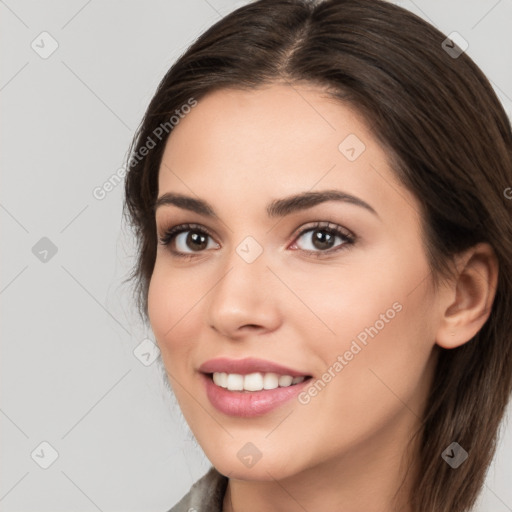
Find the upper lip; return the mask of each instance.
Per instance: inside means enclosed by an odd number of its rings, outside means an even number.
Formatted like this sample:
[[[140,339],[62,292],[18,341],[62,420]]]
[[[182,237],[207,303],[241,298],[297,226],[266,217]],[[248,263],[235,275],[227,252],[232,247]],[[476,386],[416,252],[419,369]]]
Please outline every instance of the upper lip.
[[[205,362],[199,367],[199,371],[206,374],[210,373],[223,372],[233,374],[239,374],[244,375],[257,372],[266,373],[275,373],[281,375],[288,375],[293,377],[304,376],[308,375],[303,372],[289,368],[271,361],[254,358],[235,359],[225,358],[215,358]]]

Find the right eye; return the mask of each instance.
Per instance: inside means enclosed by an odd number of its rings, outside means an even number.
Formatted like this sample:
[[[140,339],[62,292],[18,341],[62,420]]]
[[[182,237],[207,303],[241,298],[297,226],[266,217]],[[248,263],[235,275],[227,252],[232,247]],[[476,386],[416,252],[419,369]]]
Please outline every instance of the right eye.
[[[209,232],[202,226],[194,224],[181,224],[167,229],[163,235],[159,239],[160,243],[165,246],[171,246],[170,252],[177,257],[194,257],[196,253],[202,252],[206,249],[218,248],[221,246],[215,242]]]

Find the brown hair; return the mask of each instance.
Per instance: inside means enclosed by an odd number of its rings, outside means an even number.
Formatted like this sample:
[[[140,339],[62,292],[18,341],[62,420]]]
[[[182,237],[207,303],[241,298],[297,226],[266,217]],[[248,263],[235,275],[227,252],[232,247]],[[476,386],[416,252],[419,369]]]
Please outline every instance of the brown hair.
[[[138,242],[138,260],[130,279],[135,278],[139,310],[147,321],[147,292],[155,261],[157,241],[154,207],[158,192],[158,173],[165,142],[172,129],[149,151],[140,151],[163,125],[192,98],[198,101],[208,93],[221,88],[253,89],[278,82],[314,84],[360,112],[385,150],[399,179],[421,202],[426,249],[435,279],[448,277],[451,257],[479,242],[488,242],[495,251],[500,266],[497,291],[489,319],[474,339],[453,350],[441,349],[422,427],[417,479],[411,501],[414,512],[460,512],[469,510],[476,500],[495,450],[498,431],[512,388],[512,203],[505,192],[512,184],[512,136],[510,122],[488,80],[467,54],[451,55],[442,46],[446,36],[415,14],[382,0],[259,0],[235,10],[203,33],[173,65],[159,85],[130,148],[125,188],[125,208]],[[457,469],[452,469],[440,455],[455,440],[469,453],[469,459]]]

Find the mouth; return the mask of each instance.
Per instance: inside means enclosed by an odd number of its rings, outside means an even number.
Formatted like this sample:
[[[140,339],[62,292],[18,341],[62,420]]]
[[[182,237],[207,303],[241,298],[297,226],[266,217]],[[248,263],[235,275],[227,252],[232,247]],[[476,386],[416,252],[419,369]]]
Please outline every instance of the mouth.
[[[233,373],[217,372],[206,374],[213,382],[216,386],[229,390],[227,391],[255,392],[265,390],[272,390],[278,388],[283,388],[297,385],[312,377],[307,375],[302,376],[282,375],[271,372],[256,372],[244,375]]]
[[[220,358],[206,362],[199,369],[205,384],[206,394],[211,404],[219,411],[230,416],[236,416],[245,418],[263,415],[283,405],[293,398],[308,384],[313,376],[269,361],[251,358],[236,360]]]

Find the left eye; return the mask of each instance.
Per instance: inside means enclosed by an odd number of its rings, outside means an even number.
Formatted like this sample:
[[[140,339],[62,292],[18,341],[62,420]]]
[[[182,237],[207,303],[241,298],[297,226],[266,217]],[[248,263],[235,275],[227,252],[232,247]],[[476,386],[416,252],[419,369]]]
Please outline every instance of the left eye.
[[[353,237],[348,233],[343,232],[339,228],[331,226],[315,226],[304,230],[300,233],[293,245],[295,246],[299,245],[297,241],[301,239],[305,239],[305,241],[298,249],[310,252],[329,252],[332,250],[337,250],[344,245],[353,243]]]

